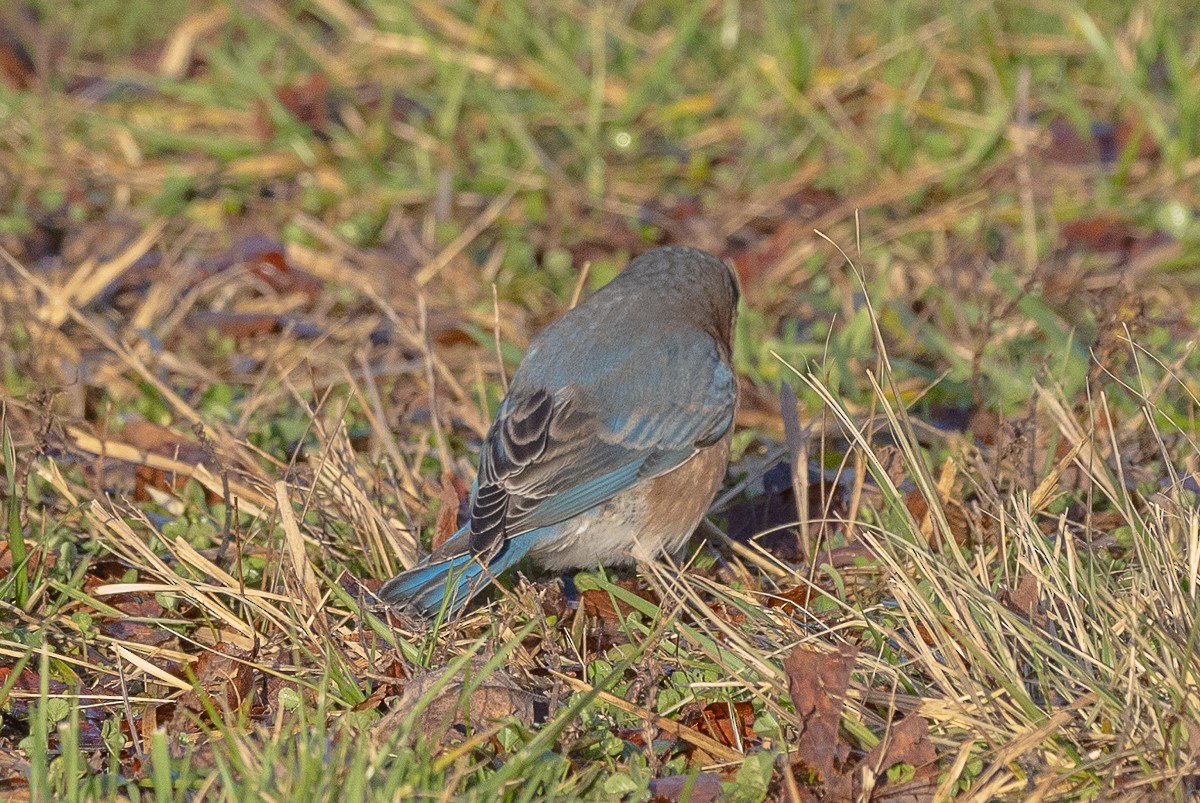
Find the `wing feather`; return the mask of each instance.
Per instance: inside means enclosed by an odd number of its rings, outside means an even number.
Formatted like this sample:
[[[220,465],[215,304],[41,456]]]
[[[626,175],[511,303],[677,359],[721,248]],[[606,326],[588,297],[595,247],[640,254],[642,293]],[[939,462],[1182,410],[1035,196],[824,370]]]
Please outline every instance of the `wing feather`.
[[[670,471],[725,435],[732,425],[737,393],[735,377],[710,340],[697,337],[679,347],[666,349],[653,384],[647,388],[628,378],[642,375],[630,358],[612,361],[611,369],[586,388],[570,383],[554,390],[515,379],[481,450],[477,489],[471,506],[470,547],[477,555],[496,551],[505,539],[565,520],[609,499],[643,479]]]

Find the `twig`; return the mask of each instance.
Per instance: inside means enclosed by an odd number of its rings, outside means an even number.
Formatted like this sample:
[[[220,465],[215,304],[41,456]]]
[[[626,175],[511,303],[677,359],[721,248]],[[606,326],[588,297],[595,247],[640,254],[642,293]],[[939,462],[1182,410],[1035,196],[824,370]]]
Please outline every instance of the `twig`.
[[[498,298],[498,292],[496,284],[493,282],[491,286],[493,299],[493,322],[494,342],[498,372],[503,392],[506,396],[508,392],[508,382],[502,353],[500,323],[500,316]]]
[[[517,182],[513,182],[461,233],[435,257],[433,261],[421,269],[416,275],[415,281],[418,287],[422,287],[439,273],[459,254],[502,214],[521,187]]]
[[[805,562],[809,561],[812,553],[809,528],[809,506],[807,438],[797,417],[797,397],[789,382],[783,381],[780,388],[780,409],[792,466],[792,483],[796,506],[799,526],[799,544],[801,556]]]
[[[418,292],[417,297],[419,324],[419,340],[425,361],[429,398],[431,422],[437,448],[443,469],[448,470],[452,464],[452,457],[446,442],[441,427],[437,401],[436,380],[431,344],[428,333],[427,309],[423,294]]]
[[[1031,74],[1030,67],[1026,64],[1019,68],[1016,92],[1015,126],[1013,133],[1013,143],[1017,159],[1015,169],[1021,206],[1022,228],[1025,266],[1028,274],[1032,275],[1037,267],[1037,236],[1033,186],[1030,168],[1028,143],[1030,137],[1029,122],[1029,101]]]
[[[591,261],[589,260],[582,265],[580,274],[574,287],[569,307],[572,310],[578,303],[590,273]]]

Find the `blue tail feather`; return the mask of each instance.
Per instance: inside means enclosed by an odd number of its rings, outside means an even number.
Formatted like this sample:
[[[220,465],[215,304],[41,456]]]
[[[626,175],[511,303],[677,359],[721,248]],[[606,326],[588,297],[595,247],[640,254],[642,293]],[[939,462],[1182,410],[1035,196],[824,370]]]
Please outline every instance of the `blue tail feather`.
[[[482,567],[468,553],[430,564],[422,564],[402,573],[386,583],[379,592],[380,598],[389,603],[415,607],[427,615],[436,613],[441,609],[448,594],[454,592],[448,609],[451,613],[466,602],[466,597],[459,599],[460,591],[465,595],[475,579],[482,571]]]
[[[378,594],[383,601],[404,607],[413,607],[428,615],[436,614],[444,607],[449,615],[457,613],[474,595],[488,586],[493,577],[520,560],[527,552],[533,540],[522,537],[509,540],[488,564],[487,571],[469,550],[465,550],[467,528],[464,527],[418,565],[398,575],[385,583]]]

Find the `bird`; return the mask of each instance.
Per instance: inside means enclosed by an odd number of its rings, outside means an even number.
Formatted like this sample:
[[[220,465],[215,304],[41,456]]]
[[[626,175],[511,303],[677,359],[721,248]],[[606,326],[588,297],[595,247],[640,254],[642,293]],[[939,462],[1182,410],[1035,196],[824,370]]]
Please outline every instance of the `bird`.
[[[708,252],[684,245],[650,249],[631,261],[616,277],[542,330],[529,343],[482,445],[466,523],[417,565],[385,582],[378,594],[384,603],[424,615],[455,614],[500,573],[527,557],[551,572],[645,563],[664,555],[678,557],[715,498],[727,470],[738,395],[732,352],[740,288],[734,268]]]

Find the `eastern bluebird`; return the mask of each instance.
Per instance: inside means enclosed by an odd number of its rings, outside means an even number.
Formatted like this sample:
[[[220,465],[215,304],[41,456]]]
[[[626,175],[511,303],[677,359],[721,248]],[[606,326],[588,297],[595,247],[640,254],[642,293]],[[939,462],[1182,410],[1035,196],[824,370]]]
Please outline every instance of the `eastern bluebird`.
[[[386,582],[379,593],[383,600],[432,613],[443,607],[455,612],[497,575],[527,555],[549,571],[629,564],[680,551],[711,504],[726,470],[738,393],[730,354],[740,287],[732,270],[716,256],[691,247],[666,247],[650,250],[632,261],[615,279],[539,333],[532,341],[486,436],[471,497],[469,522],[417,566]]]

